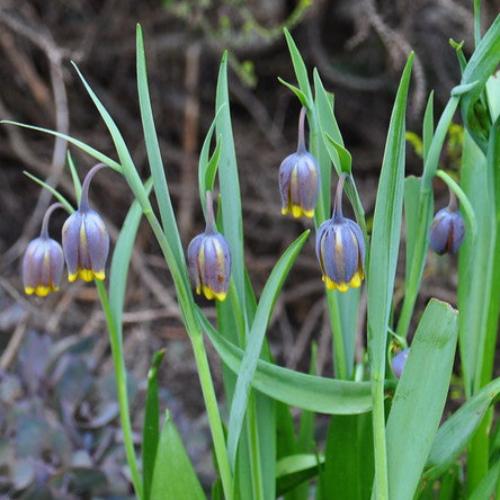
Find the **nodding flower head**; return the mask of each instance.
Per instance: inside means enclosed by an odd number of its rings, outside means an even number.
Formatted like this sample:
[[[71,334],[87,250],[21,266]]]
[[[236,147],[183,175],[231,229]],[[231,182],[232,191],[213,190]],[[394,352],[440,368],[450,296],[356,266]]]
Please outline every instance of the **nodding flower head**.
[[[342,197],[343,185],[345,177],[341,176],[338,183],[332,218],[324,222],[318,229],[316,240],[316,252],[321,268],[323,281],[328,289],[345,292],[350,288],[356,288],[360,286],[364,277],[365,246],[362,231],[356,222],[343,216],[342,211]]]
[[[87,174],[83,183],[79,208],[65,222],[62,232],[62,246],[68,270],[68,281],[73,282],[79,278],[87,282],[94,280],[105,280],[105,267],[109,249],[109,236],[102,219],[95,210],[90,209],[88,201],[88,191],[91,180],[97,171],[106,166],[102,164],[97,164]]]
[[[302,108],[299,119],[298,142],[298,146],[296,152],[286,157],[281,163],[279,171],[279,187],[282,205],[281,212],[284,215],[291,213],[294,218],[299,218],[303,216],[310,218],[314,217],[314,213],[319,187],[319,171],[317,163],[315,159],[305,148],[304,128],[305,115],[306,109]]]
[[[211,193],[207,191],[206,216],[206,227],[205,232],[196,236],[189,244],[187,253],[190,276],[194,287],[197,294],[202,294],[208,299],[216,299],[222,302],[226,297],[229,286],[231,267],[231,256],[229,246],[223,235],[216,231]]]
[[[35,294],[40,297],[45,297],[50,293],[58,290],[62,276],[64,264],[63,253],[60,244],[48,236],[48,226],[50,217],[53,211],[58,208],[63,208],[59,202],[49,207],[44,217],[40,236],[30,242],[24,254],[22,266],[22,273],[24,290],[27,295]]]
[[[395,375],[399,379],[403,372],[409,353],[409,347],[401,351],[392,358],[392,369]]]
[[[450,201],[448,206],[438,211],[435,216],[431,227],[430,238],[430,246],[437,254],[441,255],[447,253],[454,254],[457,252],[463,241],[465,233],[465,228],[463,219],[457,209],[456,200],[455,196],[450,190]]]

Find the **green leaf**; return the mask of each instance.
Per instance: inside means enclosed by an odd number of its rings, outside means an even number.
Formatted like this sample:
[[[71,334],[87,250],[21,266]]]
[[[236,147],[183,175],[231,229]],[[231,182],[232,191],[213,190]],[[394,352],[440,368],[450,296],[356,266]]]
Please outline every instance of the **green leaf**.
[[[284,253],[274,267],[266,283],[259,301],[248,339],[247,347],[241,365],[231,406],[228,430],[228,451],[230,462],[234,466],[239,439],[245,415],[250,387],[262,348],[268,323],[277,297],[286,278],[296,258],[309,235],[309,231],[305,231],[300,237],[295,240]]]
[[[154,354],[148,374],[148,381],[144,422],[142,446],[143,491],[145,500],[149,500],[151,489],[154,469],[160,434],[159,404],[158,393],[158,370],[166,351],[162,349]]]
[[[112,257],[110,269],[109,288],[109,300],[111,309],[120,337],[122,336],[122,321],[129,267],[137,232],[142,216],[142,209],[138,201],[134,201],[130,207],[115,245]],[[152,181],[150,180],[145,184],[146,193],[149,194],[152,187]]]
[[[463,73],[462,78],[461,85],[466,85],[478,81],[478,84],[471,90],[463,96],[461,105],[462,115],[467,128],[484,152],[487,145],[487,136],[484,135],[484,124],[480,123],[481,118],[477,114],[478,110],[476,104],[483,90],[487,80],[494,72],[500,61],[500,14],[496,18],[477,46],[468,63]]]
[[[351,155],[347,149],[342,145],[334,140],[328,133],[324,133],[325,143],[327,146],[327,150],[331,145],[336,151],[339,159],[340,165],[340,171],[347,174],[350,174],[352,169],[352,159]]]
[[[313,454],[298,454],[285,457],[278,461],[277,466],[277,497],[284,495],[303,483],[317,475],[324,461],[323,457]]]
[[[423,127],[422,135],[423,141],[423,154],[424,164],[427,158],[434,133],[434,91],[431,91],[428,99],[424,114]]]
[[[308,107],[308,103],[307,98],[303,91],[294,85],[288,82],[280,77],[278,77],[278,81],[283,85],[293,92],[299,100],[302,105],[303,106],[307,108]]]
[[[70,170],[71,175],[76,198],[78,204],[79,204],[81,195],[81,182],[75,165],[71,154],[68,149],[67,156],[67,163]]]
[[[48,184],[32,174],[26,171],[23,171],[23,174],[34,182],[42,187],[51,193],[64,207],[67,212],[71,214],[75,210],[72,206],[70,202],[60,193],[54,188]]]
[[[498,481],[500,480],[500,459],[497,459],[494,465],[489,469],[487,473],[468,498],[468,500],[482,500],[494,498],[495,493]]]
[[[205,214],[206,208],[206,192],[213,190],[221,152],[221,138],[219,137],[216,143],[216,147],[211,157],[209,155],[210,147],[216,124],[217,117],[220,111],[220,109],[216,114],[208,130],[203,143],[199,158],[198,169],[198,186],[201,205]]]
[[[141,117],[147,154],[154,187],[155,195],[157,200],[164,233],[168,240],[180,269],[185,269],[184,253],[170,196],[166,176],[155,126],[149,91],[146,60],[141,26],[137,23],[136,32],[136,62],[137,84]]]
[[[345,416],[335,415],[331,418],[328,430],[325,455],[325,466],[321,473],[321,479],[322,491],[327,498],[340,498],[348,500],[359,500],[370,498],[373,482],[374,467],[373,456],[373,443],[371,417],[369,413],[358,415],[351,415]]]
[[[313,99],[306,66],[300,53],[289,31],[284,27],[284,33],[294,68],[296,76],[300,89],[305,96],[306,100],[306,107],[311,110],[312,107]]]
[[[121,165],[97,150],[89,146],[85,143],[68,135],[44,128],[13,121],[9,120],[1,120],[0,124],[12,125],[40,132],[61,138],[74,145],[90,156],[107,165],[111,168],[121,173]]]
[[[143,184],[138,174],[129,151],[124,140],[122,135],[113,119],[90,86],[74,62],[71,62],[73,66],[84,86],[91,99],[108,129],[116,149],[122,168],[122,172],[126,179],[135,197],[139,202],[145,211],[152,211],[151,205],[145,192]]]
[[[478,393],[463,404],[453,415],[449,417],[439,429],[434,439],[427,461],[424,479],[429,480],[439,477],[448,467],[455,462],[459,455],[467,446],[481,422],[488,409],[500,393],[500,378],[497,378],[481,389]]]
[[[192,500],[204,499],[206,498],[178,432],[168,411],[166,412],[165,419],[161,433],[154,470],[150,500],[159,500],[188,498]]]
[[[457,312],[446,303],[432,299],[427,306],[419,323],[401,379],[398,384],[387,423],[387,449],[390,499],[398,500],[413,499],[416,490],[440,422],[445,405],[454,361],[457,338]]]
[[[405,118],[408,92],[414,54],[410,54],[402,75],[391,117],[377,193],[367,277],[367,308],[368,343],[371,367],[375,464],[375,480],[374,491],[377,498],[388,498],[387,469],[383,383],[385,376],[385,361],[387,335],[399,249],[404,181],[405,157]]]
[[[252,383],[252,386],[260,392],[289,405],[308,410],[328,414],[342,414],[346,415],[368,412],[371,408],[370,382],[354,382],[310,375],[281,367],[259,359]],[[209,339],[223,361],[235,374],[239,373],[242,358],[244,354],[242,350],[224,338],[211,324],[198,308],[197,314]]]
[[[232,274],[240,306],[244,307],[246,303],[245,295],[244,260],[242,217],[241,199],[236,157],[231,120],[227,73],[227,51],[222,58],[219,70],[216,93],[216,103],[215,107],[218,112],[216,119],[216,134],[221,137],[221,153],[219,163],[219,179],[223,225],[223,232],[230,247],[232,259]]]

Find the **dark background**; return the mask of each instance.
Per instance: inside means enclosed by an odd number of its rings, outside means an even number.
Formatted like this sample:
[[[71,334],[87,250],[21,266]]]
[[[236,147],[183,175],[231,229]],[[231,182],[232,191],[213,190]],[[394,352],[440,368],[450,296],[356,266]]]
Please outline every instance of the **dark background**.
[[[282,0],[170,1],[0,0],[0,117],[65,131],[115,158],[111,139],[69,61],[75,61],[120,127],[143,178],[148,175],[135,83],[135,23],[140,21],[144,29],[154,113],[182,237],[185,245],[202,227],[196,184],[197,153],[214,113],[214,93],[219,62],[224,48],[230,51],[230,96],[242,191],[247,265],[259,291],[279,254],[298,233],[302,224],[280,217],[277,174],[280,161],[295,148],[299,107],[296,98],[277,81],[277,76],[295,82],[281,26],[289,26],[309,68],[317,66],[328,89],[336,94],[336,115],[347,146],[353,156],[354,171],[368,216],[372,213],[387,127],[397,83],[408,52],[416,51],[407,128],[420,134],[423,109],[431,88],[435,91],[436,117],[461,77],[449,37],[463,42],[466,55],[472,51],[472,2],[445,0],[352,0],[296,2]],[[50,198],[21,173],[24,169],[53,184],[73,201],[70,173],[65,167],[66,145],[48,136],[12,127],[0,126],[0,388],[0,498],[43,491],[55,498],[85,498],[91,494],[124,494],[128,491],[105,327],[94,288],[82,284],[62,286],[61,292],[42,301],[23,297],[18,265],[27,242],[36,235]],[[170,407],[204,483],[209,484],[212,472],[206,423],[191,352],[177,310],[170,278],[147,225],[140,229],[129,280],[125,320],[125,352],[131,375],[131,398],[135,429],[140,433],[146,374],[152,352],[166,345],[167,355],[161,374],[163,407]],[[319,371],[331,375],[330,335],[323,316],[322,285],[311,242],[298,261],[278,303],[271,330],[272,349],[281,364],[306,369],[312,338],[319,343]],[[132,198],[124,182],[109,170],[95,177],[90,202],[102,213],[114,239]],[[433,295],[455,304],[455,260],[430,258],[421,295],[421,304]],[[483,2],[483,27],[489,24],[498,11],[499,1]],[[82,176],[93,163],[90,158],[70,148]],[[420,173],[421,161],[408,147],[408,173]],[[456,150],[441,159],[446,168],[456,169]],[[52,234],[57,236],[64,218],[61,213],[52,217]],[[446,202],[446,189],[436,182],[437,206]],[[214,376],[220,383],[218,364],[213,362]],[[402,291],[398,280],[395,294],[399,301]]]

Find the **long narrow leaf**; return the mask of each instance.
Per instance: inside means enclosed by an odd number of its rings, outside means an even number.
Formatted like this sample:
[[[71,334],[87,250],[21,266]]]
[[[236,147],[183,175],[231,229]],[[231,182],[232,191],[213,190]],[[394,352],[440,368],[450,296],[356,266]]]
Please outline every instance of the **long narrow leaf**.
[[[146,400],[142,446],[142,457],[143,489],[144,499],[149,500],[152,485],[153,475],[160,435],[159,403],[158,394],[158,370],[165,353],[163,349],[154,354],[150,369],[148,373],[148,382]]]
[[[417,329],[404,370],[396,391],[387,423],[387,447],[390,499],[399,500],[412,500],[417,487],[439,425],[446,401],[452,371],[457,339],[457,312],[447,304],[433,299],[427,306]]]
[[[163,228],[165,234],[175,255],[177,262],[181,269],[185,267],[184,253],[170,196],[155,126],[149,91],[145,51],[141,26],[138,24],[136,30],[136,60],[137,82],[140,109],[146,148],[156,196]]]
[[[372,407],[369,382],[356,382],[340,380],[306,374],[278,366],[259,359],[252,383],[253,387],[264,394],[288,405],[320,413],[347,415],[368,412]],[[209,339],[224,362],[235,374],[239,373],[244,352],[223,337],[204,316],[202,312],[198,309],[198,316]]]
[[[230,462],[235,463],[237,447],[246,410],[249,390],[261,351],[268,323],[277,297],[292,265],[309,235],[309,231],[305,231],[284,253],[275,266],[263,290],[251,329],[245,354],[239,372],[231,408],[228,431],[228,451]]]
[[[396,97],[388,131],[387,140],[377,193],[367,279],[368,295],[368,337],[371,365],[375,459],[375,486],[377,498],[384,498],[388,497],[387,486],[387,470],[385,444],[385,422],[383,402],[383,382],[385,375],[385,357],[388,325],[393,293],[400,239],[405,161],[405,122],[406,106],[413,58],[411,54],[404,69]]]

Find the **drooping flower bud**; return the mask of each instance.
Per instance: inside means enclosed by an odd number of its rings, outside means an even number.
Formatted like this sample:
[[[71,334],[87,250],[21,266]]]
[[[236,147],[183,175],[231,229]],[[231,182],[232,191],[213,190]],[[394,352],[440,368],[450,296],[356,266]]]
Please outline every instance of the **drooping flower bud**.
[[[65,222],[62,232],[62,243],[64,255],[68,269],[68,281],[73,282],[79,278],[87,282],[94,280],[105,280],[105,266],[109,250],[109,236],[102,219],[95,210],[90,209],[88,199],[88,191],[91,180],[97,171],[106,166],[102,164],[97,164],[87,174],[83,183],[79,208]]]
[[[399,379],[403,372],[409,353],[409,347],[401,351],[392,358],[392,369],[395,375]]]
[[[299,218],[303,216],[310,218],[314,217],[314,213],[319,187],[319,170],[315,158],[305,149],[304,125],[306,109],[302,108],[299,119],[298,140],[298,146],[296,152],[288,156],[282,161],[279,171],[279,187],[282,205],[281,212],[284,215],[291,213],[294,218]]]
[[[364,277],[365,246],[362,231],[356,222],[343,216],[342,209],[342,197],[343,185],[345,177],[341,176],[338,183],[332,218],[326,221],[319,227],[316,238],[316,252],[321,268],[323,281],[328,289],[345,292],[350,288],[356,288],[360,286]]]
[[[446,253],[455,254],[458,250],[463,241],[465,233],[465,228],[463,219],[457,208],[455,195],[450,191],[450,201],[448,206],[438,211],[435,216],[431,227],[430,238],[430,246],[437,254],[442,255]]]
[[[194,287],[197,294],[202,294],[208,299],[216,299],[222,302],[226,297],[229,286],[231,267],[231,256],[229,246],[223,235],[216,230],[211,193],[207,191],[206,216],[206,227],[205,232],[196,236],[189,244],[187,253],[190,276]]]
[[[49,219],[54,210],[63,206],[59,203],[55,203],[49,207],[44,216],[40,236],[30,242],[24,254],[22,266],[22,273],[24,290],[27,295],[35,294],[40,297],[46,297],[49,293],[58,291],[63,271],[64,263],[62,248],[59,243],[53,239],[49,237],[48,230]]]

